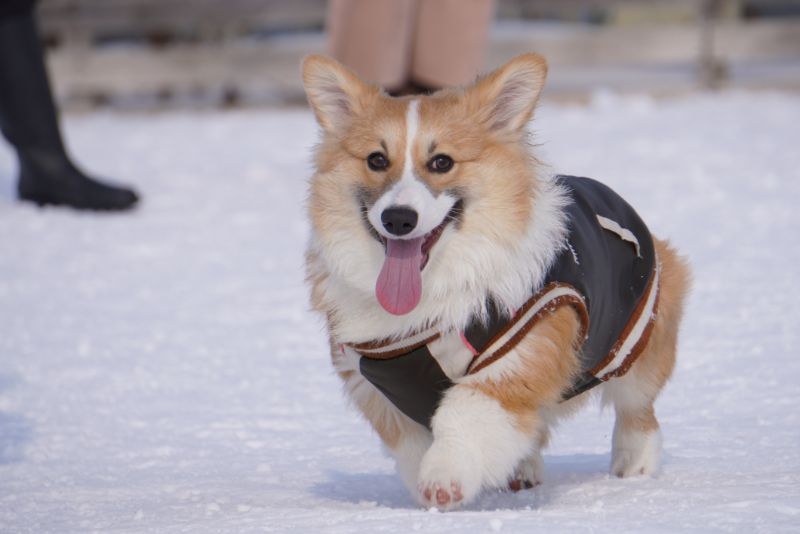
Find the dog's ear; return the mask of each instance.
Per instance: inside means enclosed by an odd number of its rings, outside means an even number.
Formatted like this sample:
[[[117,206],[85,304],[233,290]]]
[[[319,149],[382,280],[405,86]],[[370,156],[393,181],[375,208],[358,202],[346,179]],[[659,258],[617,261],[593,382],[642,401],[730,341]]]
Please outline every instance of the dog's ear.
[[[467,98],[475,99],[479,110],[479,115],[490,131],[503,135],[517,137],[521,134],[532,115],[545,81],[547,73],[547,64],[545,59],[538,54],[530,53],[516,57],[488,75],[479,79],[475,84],[467,89]]]
[[[370,85],[360,80],[355,74],[333,59],[319,55],[311,55],[304,59],[302,67],[303,82],[307,97],[315,113],[317,120],[323,129],[329,132],[340,131],[348,126],[354,115],[358,114],[363,108],[367,96],[380,91],[378,87]]]

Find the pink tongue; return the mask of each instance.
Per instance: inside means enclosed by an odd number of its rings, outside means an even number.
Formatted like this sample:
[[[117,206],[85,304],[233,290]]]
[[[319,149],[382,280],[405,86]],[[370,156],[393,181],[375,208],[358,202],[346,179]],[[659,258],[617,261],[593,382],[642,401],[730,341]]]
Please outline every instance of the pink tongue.
[[[388,240],[387,244],[385,260],[376,284],[376,295],[379,302],[385,310],[392,314],[399,315],[407,314],[415,308],[421,299],[421,270],[422,255],[421,248],[425,237],[415,239],[405,240]]]

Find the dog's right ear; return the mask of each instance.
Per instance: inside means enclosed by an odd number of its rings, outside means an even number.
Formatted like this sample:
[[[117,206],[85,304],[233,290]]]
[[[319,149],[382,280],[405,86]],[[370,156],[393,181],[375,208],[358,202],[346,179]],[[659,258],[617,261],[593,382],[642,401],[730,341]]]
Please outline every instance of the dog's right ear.
[[[381,89],[361,81],[355,74],[333,59],[319,55],[311,55],[304,59],[302,67],[303,82],[307,97],[315,113],[317,120],[323,129],[331,133],[341,131],[349,125],[353,117],[363,109],[365,97],[372,93],[378,93]]]

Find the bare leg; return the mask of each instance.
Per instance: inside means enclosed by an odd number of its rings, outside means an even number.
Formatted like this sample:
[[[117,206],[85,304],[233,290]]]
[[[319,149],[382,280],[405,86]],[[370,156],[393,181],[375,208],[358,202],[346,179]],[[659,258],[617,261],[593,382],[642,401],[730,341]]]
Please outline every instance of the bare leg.
[[[399,89],[407,83],[411,38],[414,32],[414,19],[417,1],[413,0],[330,0],[327,19],[328,43],[329,51],[333,57],[353,70],[356,74],[389,90]]]
[[[482,69],[490,25],[493,19],[495,4],[493,0],[426,0],[420,4],[416,19],[417,23],[417,30],[414,41],[411,65],[411,77],[414,82],[434,88],[466,84],[472,82]]]

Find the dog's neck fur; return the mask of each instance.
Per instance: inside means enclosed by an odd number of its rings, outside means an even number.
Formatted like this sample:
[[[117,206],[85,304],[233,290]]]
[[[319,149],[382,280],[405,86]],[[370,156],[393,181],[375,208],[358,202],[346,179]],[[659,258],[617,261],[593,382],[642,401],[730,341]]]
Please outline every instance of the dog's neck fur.
[[[557,254],[565,244],[567,230],[564,208],[569,201],[566,192],[551,179],[536,180],[531,196],[531,216],[525,233],[513,249],[489,239],[467,236],[450,228],[441,239],[423,273],[423,296],[418,306],[407,315],[394,316],[382,309],[373,292],[361,289],[336,274],[336,269],[327,266],[324,257],[330,257],[313,234],[310,244],[312,262],[310,272],[323,274],[321,284],[323,299],[322,310],[328,315],[332,338],[338,342],[354,343],[389,338],[401,338],[434,325],[442,332],[453,330],[462,331],[472,318],[485,316],[487,299],[491,299],[510,314],[524,303],[541,285],[548,270]]]

